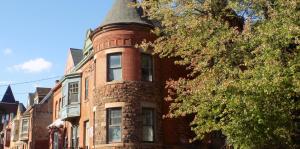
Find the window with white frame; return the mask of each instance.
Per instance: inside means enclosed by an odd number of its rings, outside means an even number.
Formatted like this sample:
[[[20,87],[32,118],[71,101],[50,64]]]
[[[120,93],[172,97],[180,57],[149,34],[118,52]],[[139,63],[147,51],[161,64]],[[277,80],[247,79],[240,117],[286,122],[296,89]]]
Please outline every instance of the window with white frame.
[[[107,76],[108,76],[107,79],[108,82],[113,81],[117,81],[122,80],[122,67],[121,58],[122,54],[120,53],[112,53],[114,54],[109,54],[107,57],[107,66],[108,64],[107,69],[108,69]]]
[[[146,142],[154,142],[154,109],[152,108],[142,108],[142,121],[143,127],[142,125],[143,132],[142,130],[143,141]]]
[[[22,120],[21,133],[21,137],[27,137],[29,128],[29,119],[27,118],[23,119]]]
[[[69,104],[71,103],[78,102],[79,100],[79,82],[70,82],[68,86],[69,87],[68,91],[69,91],[68,95],[69,93]]]
[[[141,73],[142,81],[153,81],[153,66],[152,55],[148,54],[141,54]]]
[[[107,126],[108,131],[107,135],[108,143],[122,142],[121,141],[121,118],[122,108],[111,108],[107,109]]]

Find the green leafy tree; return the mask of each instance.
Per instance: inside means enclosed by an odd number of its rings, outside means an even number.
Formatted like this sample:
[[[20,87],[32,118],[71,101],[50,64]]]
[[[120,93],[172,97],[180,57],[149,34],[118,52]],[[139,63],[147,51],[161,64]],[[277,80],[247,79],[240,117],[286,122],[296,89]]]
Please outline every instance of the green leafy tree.
[[[160,57],[177,58],[176,64],[185,66],[189,73],[186,77],[166,82],[171,95],[166,99],[172,102],[168,117],[178,117],[193,113],[195,117],[190,127],[197,135],[196,139],[201,139],[207,134],[214,131],[220,131],[227,136],[227,143],[239,148],[295,148],[291,137],[294,131],[293,120],[295,116],[294,112],[299,108],[300,86],[300,52],[299,43],[300,23],[299,18],[300,2],[296,0],[176,0],[143,0],[140,5],[145,9],[145,15],[158,22],[154,32],[159,36],[153,43],[145,42],[142,46],[151,46]]]

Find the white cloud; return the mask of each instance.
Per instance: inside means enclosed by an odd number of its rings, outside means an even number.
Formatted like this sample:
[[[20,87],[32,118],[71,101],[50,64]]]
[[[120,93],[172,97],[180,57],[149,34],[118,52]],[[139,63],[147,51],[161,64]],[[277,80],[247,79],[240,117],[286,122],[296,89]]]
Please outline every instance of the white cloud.
[[[19,71],[24,71],[26,73],[38,73],[43,71],[47,71],[51,69],[53,64],[50,62],[42,58],[36,58],[38,59],[33,59],[25,62],[21,64],[13,66],[13,69]]]
[[[3,54],[6,55],[11,55],[13,52],[13,50],[9,48],[7,48],[3,50]]]

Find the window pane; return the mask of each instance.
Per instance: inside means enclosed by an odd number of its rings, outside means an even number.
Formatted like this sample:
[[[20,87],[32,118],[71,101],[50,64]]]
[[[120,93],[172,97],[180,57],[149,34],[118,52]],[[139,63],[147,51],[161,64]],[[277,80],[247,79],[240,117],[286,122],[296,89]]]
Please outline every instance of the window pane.
[[[122,69],[121,58],[121,54],[119,53],[115,54],[108,55],[108,75],[107,73],[108,77],[108,81],[121,80],[122,80]]]
[[[154,141],[154,137],[153,128],[152,127],[148,127],[144,126],[143,129],[143,141],[148,142],[153,142]]]
[[[152,61],[152,57],[150,55],[146,54],[142,54],[142,68],[147,68],[151,67],[152,63],[151,64]]]
[[[122,69],[120,68],[116,68],[118,69],[109,69],[109,81],[118,80],[122,80]]]
[[[121,54],[111,54],[113,55],[109,55],[109,68],[117,68],[121,67]]]
[[[151,109],[143,109],[143,125],[152,126],[153,124],[153,110]]]
[[[78,97],[79,98],[78,90],[78,86],[79,82],[72,82],[70,83],[69,84],[69,101],[68,103],[78,102],[79,101]]]
[[[121,142],[121,127],[119,126],[110,126],[109,129],[109,142]]]
[[[121,112],[122,112],[121,108],[115,108],[113,109],[108,109],[108,142],[121,142]]]
[[[154,140],[154,109],[148,108],[144,108],[142,109],[143,125],[143,141],[148,142],[153,142]]]

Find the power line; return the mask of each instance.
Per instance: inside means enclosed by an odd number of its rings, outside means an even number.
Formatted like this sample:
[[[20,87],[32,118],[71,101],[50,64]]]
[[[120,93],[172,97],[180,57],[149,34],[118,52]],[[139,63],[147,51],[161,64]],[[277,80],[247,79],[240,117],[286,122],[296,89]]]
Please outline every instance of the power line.
[[[43,78],[43,79],[28,81],[15,83],[3,85],[0,85],[0,87],[4,87],[9,85],[13,86],[27,84],[38,82],[49,80],[57,78],[60,78],[62,76],[54,76],[56,77]]]

